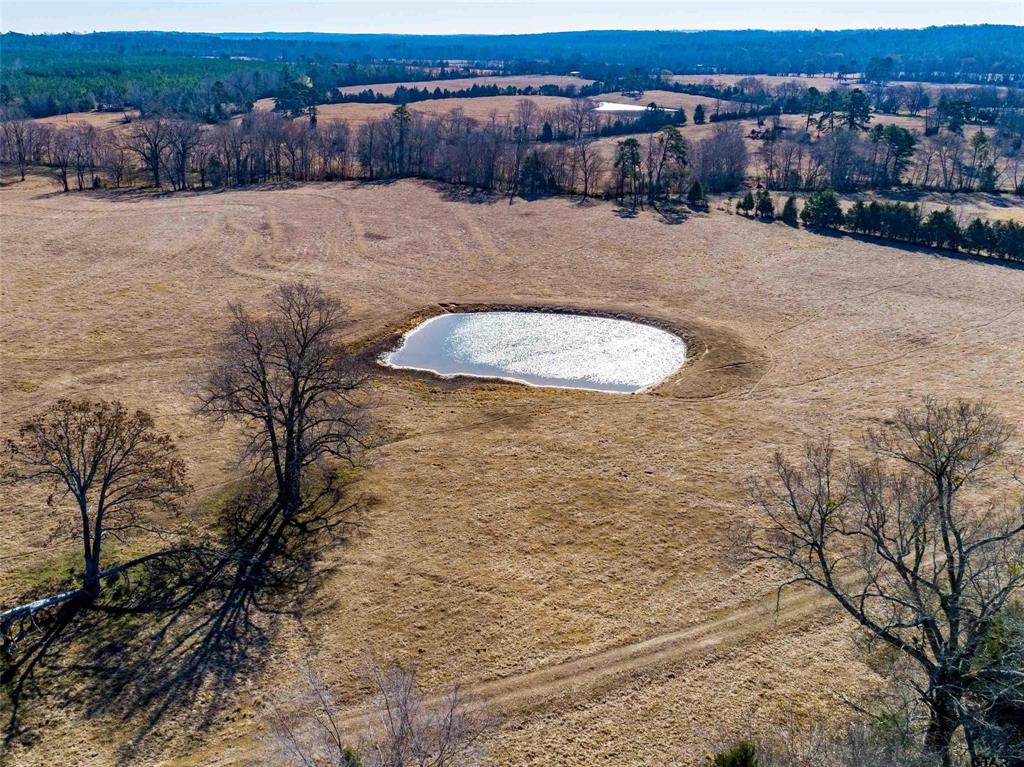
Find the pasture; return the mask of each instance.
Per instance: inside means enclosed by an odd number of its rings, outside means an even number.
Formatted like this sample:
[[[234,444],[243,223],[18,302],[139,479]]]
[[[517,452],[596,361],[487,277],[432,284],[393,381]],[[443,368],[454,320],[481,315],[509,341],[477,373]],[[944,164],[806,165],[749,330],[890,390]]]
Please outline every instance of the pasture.
[[[227,691],[228,705],[212,709],[216,679],[166,711],[158,736],[143,734],[150,711],[137,693],[114,690],[87,717],[73,683],[60,704],[26,711],[42,740],[11,752],[18,765],[108,765],[132,742],[134,765],[243,765],[266,753],[258,719],[262,704],[296,678],[298,662],[311,657],[346,704],[361,703],[360,660],[366,653],[415,663],[431,690],[458,681],[502,723],[488,738],[499,763],[512,765],[694,764],[716,735],[843,711],[842,697],[879,684],[854,647],[853,626],[809,593],[795,590],[774,615],[774,572],[738,561],[730,544],[732,529],[752,516],[740,480],[764,470],[774,450],[797,451],[804,440],[830,431],[844,448],[896,408],[926,396],[985,398],[1010,422],[1024,423],[1023,270],[745,220],[715,209],[672,226],[651,213],[621,217],[611,204],[466,198],[449,189],[409,180],[385,184],[328,183],[156,196],[130,190],[57,194],[49,181],[32,177],[0,189],[0,238],[4,242],[0,374],[4,435],[61,396],[102,396],[150,410],[188,460],[196,521],[236,475],[234,432],[197,419],[184,382],[205,360],[231,300],[257,305],[283,280],[315,279],[350,308],[349,342],[359,347],[446,307],[486,304],[577,307],[661,320],[692,337],[694,357],[660,387],[634,396],[541,389],[494,382],[451,383],[381,372],[373,378],[375,441],[357,485],[369,502],[350,537],[320,553],[321,582],[298,615],[263,615],[267,644],[252,647],[252,668]],[[75,542],[51,538],[53,517],[40,498],[13,497],[5,488],[4,508],[17,508],[0,540],[0,598],[8,602],[36,576],[40,560],[56,570]],[[515,98],[471,100],[484,112],[514,107]],[[327,120],[365,105],[335,105],[320,112]]]

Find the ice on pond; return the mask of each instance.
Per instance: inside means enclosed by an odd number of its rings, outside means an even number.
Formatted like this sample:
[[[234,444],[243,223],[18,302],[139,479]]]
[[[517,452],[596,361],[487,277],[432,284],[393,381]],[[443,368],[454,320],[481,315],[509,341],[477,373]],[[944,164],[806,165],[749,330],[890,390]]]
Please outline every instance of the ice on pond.
[[[460,375],[506,379],[532,385],[628,393],[651,387],[676,371],[685,362],[686,346],[682,339],[667,331],[633,321],[563,313],[511,311],[444,314],[426,321],[407,334],[399,348],[383,355],[380,362],[391,367],[428,371],[446,377]]]

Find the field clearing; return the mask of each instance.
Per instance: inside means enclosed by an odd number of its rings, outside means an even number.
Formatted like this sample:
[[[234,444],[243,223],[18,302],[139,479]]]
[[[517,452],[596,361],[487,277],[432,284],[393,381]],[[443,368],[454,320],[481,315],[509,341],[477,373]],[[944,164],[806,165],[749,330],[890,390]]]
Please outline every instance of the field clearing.
[[[660,107],[675,109],[683,108],[686,112],[688,119],[692,119],[692,112],[699,103],[704,106],[705,112],[709,114],[714,111],[714,106],[717,101],[723,111],[728,110],[734,102],[687,94],[680,94],[672,91],[656,90],[647,90],[639,97],[628,96],[620,92],[604,93],[594,99],[632,105],[645,106],[653,102]]]
[[[702,84],[708,82],[724,85],[734,85],[742,79],[753,77],[772,87],[796,81],[801,87],[814,87],[821,91],[831,90],[840,87],[868,89],[874,86],[870,83],[858,82],[856,75],[842,80],[833,77],[817,76],[741,75],[711,74],[709,75],[673,75],[670,81],[691,84]],[[968,83],[939,83],[901,80],[888,82],[886,86],[898,86],[909,87],[920,85],[933,97],[937,97],[944,89],[969,89],[981,87],[993,87],[1002,93],[1008,89],[1004,86],[992,86]]]
[[[669,226],[650,213],[623,219],[607,204],[578,205],[566,199],[474,205],[428,183],[324,184],[154,197],[113,193],[54,194],[49,182],[35,178],[0,189],[0,235],[4,244],[0,367],[4,434],[60,396],[114,396],[151,411],[184,451],[199,502],[235,476],[233,433],[197,421],[182,382],[203,360],[229,300],[255,302],[284,280],[313,277],[350,306],[352,341],[373,338],[445,304],[486,303],[575,306],[649,316],[689,330],[697,341],[693,361],[650,394],[618,396],[483,383],[456,385],[383,374],[373,381],[382,440],[359,487],[376,499],[351,541],[324,552],[325,581],[301,620],[275,615],[263,663],[233,689],[232,704],[203,727],[205,693],[164,719],[158,738],[141,741],[132,764],[239,765],[259,759],[258,705],[296,676],[295,664],[310,656],[346,703],[360,703],[359,662],[366,651],[415,662],[432,690],[459,679],[506,717],[489,741],[503,766],[695,764],[715,735],[841,709],[841,700],[876,681],[852,649],[852,626],[797,591],[777,621],[770,610],[773,574],[736,563],[727,546],[729,527],[749,517],[738,480],[764,469],[773,451],[831,430],[844,448],[896,407],[926,396],[988,398],[1010,422],[1024,422],[1024,270],[753,222],[718,211]],[[68,703],[32,713],[47,731],[35,748],[12,752],[18,765],[110,765],[147,712],[134,710],[134,690],[122,690],[88,719]],[[6,534],[0,542],[0,598],[9,603],[31,564],[27,552],[60,550],[48,540],[52,512],[5,492]]]
[[[124,120],[125,113],[120,111],[110,112],[90,111],[64,114],[35,119],[35,123],[53,128],[63,129],[78,126],[90,126],[102,131],[108,131],[126,128],[128,124]],[[128,110],[127,114],[132,118],[136,118],[140,115],[137,110]]]
[[[513,76],[488,76],[426,81],[411,81],[396,83],[383,83],[362,85],[344,86],[338,89],[341,93],[355,94],[369,89],[381,94],[391,97],[400,85],[409,88],[427,88],[432,91],[436,88],[453,91],[471,88],[475,85],[524,88],[529,87],[539,88],[544,85],[556,85],[563,88],[572,85],[580,87],[592,84],[592,80],[572,76],[556,75],[517,75]]]
[[[495,96],[491,97],[434,99],[411,103],[406,106],[412,113],[427,116],[441,116],[459,109],[465,117],[482,122],[489,120],[493,114],[501,122],[515,113],[521,101],[526,100],[533,102],[541,112],[568,105],[571,100],[565,97],[543,96]],[[342,104],[326,104],[318,106],[318,121],[324,122],[343,121],[355,126],[390,115],[397,106],[392,104],[374,104],[346,103]]]
[[[706,75],[671,75],[671,81],[688,84],[702,84],[708,82],[724,85],[734,85],[741,80],[753,77],[759,79],[767,85],[774,87],[791,82],[797,82],[803,87],[815,87],[821,90],[830,90],[842,86],[856,87],[856,78],[852,77],[842,80],[826,76],[811,76],[748,75],[716,74]]]

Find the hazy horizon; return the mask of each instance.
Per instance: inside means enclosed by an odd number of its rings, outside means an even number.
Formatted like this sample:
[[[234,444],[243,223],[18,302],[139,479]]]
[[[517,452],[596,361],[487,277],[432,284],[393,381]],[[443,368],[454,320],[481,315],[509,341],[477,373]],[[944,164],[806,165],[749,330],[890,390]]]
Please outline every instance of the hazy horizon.
[[[453,0],[412,0],[374,5],[344,0],[301,0],[297,2],[270,2],[266,0],[216,0],[209,2],[154,0],[77,2],[41,0],[3,0],[0,10],[0,27],[4,32],[43,33],[110,31],[166,31],[220,33],[292,33],[413,34],[521,34],[567,31],[618,30],[828,30],[886,28],[916,28],[962,24],[1024,24],[1024,4],[1019,0],[989,0],[971,5],[949,0],[866,0],[853,4],[835,0],[781,0],[770,5],[752,0],[738,0],[725,6],[692,1],[645,0],[625,6],[620,2],[568,0],[512,3]]]

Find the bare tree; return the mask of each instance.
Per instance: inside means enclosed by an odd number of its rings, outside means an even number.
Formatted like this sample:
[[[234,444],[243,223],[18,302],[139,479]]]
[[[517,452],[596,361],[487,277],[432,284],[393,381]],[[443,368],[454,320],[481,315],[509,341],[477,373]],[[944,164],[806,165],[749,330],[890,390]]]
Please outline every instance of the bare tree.
[[[589,197],[596,180],[604,168],[604,158],[601,153],[593,138],[580,134],[573,142],[574,161],[573,166],[575,173],[572,182],[575,186],[575,176],[582,180],[582,199]]]
[[[200,412],[222,420],[237,419],[245,426],[245,455],[259,472],[271,474],[276,484],[276,507],[293,524],[307,501],[307,471],[321,467],[321,496],[333,484],[325,462],[333,458],[355,463],[367,427],[366,412],[359,396],[365,381],[355,358],[337,339],[347,321],[341,304],[313,284],[288,283],[275,290],[268,312],[258,318],[240,305],[230,305],[231,321],[208,368],[198,379]]]
[[[126,148],[138,155],[142,162],[145,169],[152,175],[154,187],[159,188],[161,183],[161,169],[164,164],[165,153],[171,143],[171,125],[169,121],[162,119],[140,120],[132,123],[132,130],[127,136],[125,144]]]
[[[929,719],[925,740],[926,749],[941,756],[944,765],[952,765],[951,745],[961,726],[973,761],[975,752],[969,692],[986,672],[984,648],[994,624],[1024,583],[1024,504],[993,501],[984,505],[976,499],[993,495],[992,477],[1007,460],[1006,446],[1013,429],[984,405],[959,402],[944,405],[928,399],[920,410],[901,409],[884,428],[869,431],[865,441],[873,459],[840,463],[829,440],[807,445],[805,462],[798,467],[777,452],[771,479],[751,482],[752,497],[766,524],[751,536],[750,550],[757,558],[782,563],[793,576],[787,583],[809,582],[828,592],[871,635],[907,658],[919,673],[907,679],[927,708]]]
[[[176,120],[168,122],[166,130],[166,163],[172,182],[172,186],[176,189],[185,189],[188,185],[188,177],[194,153],[202,140],[202,130],[198,123],[188,120]]]
[[[27,167],[32,160],[35,148],[38,141],[40,132],[34,123],[23,116],[9,109],[5,109],[0,116],[0,137],[3,141],[4,147],[4,154],[17,165],[21,180],[25,180]]]
[[[57,129],[50,134],[48,145],[48,157],[52,172],[61,185],[64,192],[68,192],[70,188],[69,183],[69,170],[72,164],[74,150],[72,132],[67,129]]]
[[[385,668],[372,663],[366,673],[374,693],[367,716],[345,715],[320,675],[310,667],[305,668],[297,687],[279,696],[270,708],[268,718],[271,739],[281,763],[303,767],[358,767],[471,767],[482,764],[485,756],[481,741],[489,723],[485,718],[471,712],[467,699],[457,685],[435,699],[425,696],[417,683],[415,670],[393,666]]]
[[[54,489],[47,503],[56,510],[61,522],[78,528],[83,548],[83,590],[92,599],[100,595],[103,543],[109,537],[120,538],[133,531],[151,529],[154,516],[177,513],[181,499],[188,493],[184,464],[170,438],[156,432],[152,417],[143,411],[130,412],[121,402],[60,400],[52,409],[21,424],[17,439],[6,442],[10,460],[4,480],[14,483],[40,482]]]

